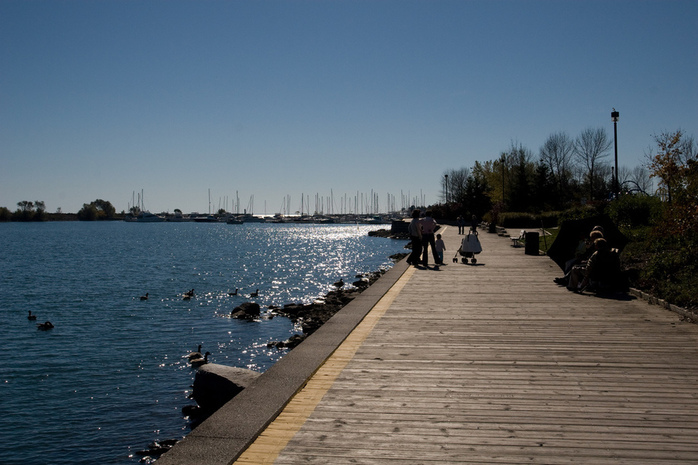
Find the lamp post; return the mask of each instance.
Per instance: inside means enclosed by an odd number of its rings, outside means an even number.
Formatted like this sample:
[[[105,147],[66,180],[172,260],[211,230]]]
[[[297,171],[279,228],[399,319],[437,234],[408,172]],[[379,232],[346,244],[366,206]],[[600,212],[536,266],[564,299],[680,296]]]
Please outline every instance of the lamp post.
[[[448,204],[448,174],[445,174],[444,176],[445,180],[444,189],[444,195],[445,203]]]
[[[614,183],[614,196],[616,199],[619,195],[618,172],[618,157],[617,134],[617,123],[619,119],[619,113],[614,107],[611,116],[614,126],[614,144],[615,158]]]

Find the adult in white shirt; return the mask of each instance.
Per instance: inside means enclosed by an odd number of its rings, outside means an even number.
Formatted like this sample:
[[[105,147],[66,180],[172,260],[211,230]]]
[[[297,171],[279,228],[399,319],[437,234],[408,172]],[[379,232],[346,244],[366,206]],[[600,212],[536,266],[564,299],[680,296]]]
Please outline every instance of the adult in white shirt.
[[[430,245],[435,264],[438,265],[439,261],[438,255],[436,251],[435,240],[435,230],[437,225],[436,221],[432,217],[432,212],[428,209],[421,221],[422,229],[422,264],[426,267],[428,267],[428,250]]]

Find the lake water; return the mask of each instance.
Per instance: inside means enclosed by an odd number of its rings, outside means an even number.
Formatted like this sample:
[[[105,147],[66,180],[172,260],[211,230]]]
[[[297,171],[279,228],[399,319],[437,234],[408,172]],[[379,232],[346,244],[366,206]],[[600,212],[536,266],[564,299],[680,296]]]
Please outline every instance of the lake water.
[[[311,301],[331,290],[334,281],[354,282],[354,275],[392,266],[389,256],[402,251],[406,242],[367,236],[368,231],[385,226],[341,225],[253,224],[236,225],[197,223],[51,222],[47,223],[0,223],[0,328],[0,349],[4,355],[0,364],[0,433],[3,445],[0,464],[137,464],[138,453],[152,441],[183,437],[190,429],[180,409],[194,403],[189,398],[194,372],[183,356],[202,344],[214,362],[263,372],[287,352],[268,348],[266,342],[284,340],[300,330],[282,316],[248,323],[227,317],[234,307],[245,301],[256,301],[262,306]],[[50,331],[37,331],[37,323],[49,320],[56,326]],[[189,301],[183,300],[182,293],[193,288],[197,296]],[[28,321],[28,311],[37,315],[37,321]],[[247,297],[259,288],[259,298]],[[143,302],[139,297],[149,292],[149,299]],[[227,295],[237,288],[239,296]]]

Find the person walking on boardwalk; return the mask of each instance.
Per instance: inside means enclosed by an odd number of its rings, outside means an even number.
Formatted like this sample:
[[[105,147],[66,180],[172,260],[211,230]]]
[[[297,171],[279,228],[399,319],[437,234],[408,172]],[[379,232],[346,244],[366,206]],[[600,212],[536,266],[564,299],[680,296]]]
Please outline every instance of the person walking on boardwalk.
[[[441,233],[436,235],[435,247],[436,253],[438,257],[437,265],[444,265],[443,260],[444,252],[446,249],[444,242],[442,239]]]
[[[422,240],[421,225],[419,219],[421,212],[418,208],[412,211],[412,219],[408,227],[408,232],[411,242],[412,251],[406,262],[410,265],[418,266],[420,260],[422,245]]]
[[[465,221],[462,215],[459,215],[457,219],[458,231],[458,233],[459,235],[464,234],[465,225]]]
[[[428,267],[428,258],[429,246],[431,246],[432,254],[435,262],[437,265],[439,261],[435,246],[435,240],[434,233],[437,225],[436,221],[432,217],[432,212],[428,209],[421,221],[422,229],[422,262],[423,266]]]

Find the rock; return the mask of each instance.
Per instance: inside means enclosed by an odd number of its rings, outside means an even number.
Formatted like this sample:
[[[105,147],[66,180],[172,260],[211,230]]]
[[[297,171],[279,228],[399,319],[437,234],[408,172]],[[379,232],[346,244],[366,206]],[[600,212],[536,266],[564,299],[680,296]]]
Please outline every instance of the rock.
[[[284,341],[275,342],[271,342],[266,345],[269,347],[275,347],[279,349],[287,348],[291,349],[295,347],[301,343],[306,337],[306,335],[295,334],[291,336],[288,340]]]
[[[225,366],[218,364],[210,363],[200,367],[196,373],[193,385],[193,392],[192,396],[197,403],[204,411],[211,412],[216,410],[226,403],[260,376],[260,373],[250,370],[241,368]]]
[[[157,458],[163,454],[171,449],[178,441],[177,439],[170,439],[162,441],[155,441],[149,444],[148,449],[146,450],[137,451],[136,454],[143,456],[138,463],[143,463],[150,464],[155,462]]]
[[[261,308],[259,304],[252,302],[246,302],[236,307],[235,307],[231,313],[231,317],[234,318],[250,320],[255,319],[260,317],[260,310]]]
[[[183,407],[182,408],[182,414],[187,417],[195,417],[199,415],[201,415],[201,408],[197,405],[187,405]]]
[[[303,331],[303,337],[310,335],[336,314],[339,310],[350,302],[387,271],[383,270],[355,276],[360,279],[353,283],[354,288],[343,288],[328,292],[325,297],[311,304],[289,303],[274,312],[280,315],[288,317],[296,323],[300,323]],[[268,342],[267,347],[292,348],[299,344],[303,339],[293,337],[286,341]]]
[[[395,239],[409,239],[408,228],[409,226],[409,222],[401,221],[392,221],[390,230],[385,229],[381,229],[367,232],[370,237],[381,237]]]

